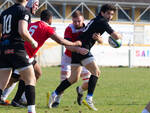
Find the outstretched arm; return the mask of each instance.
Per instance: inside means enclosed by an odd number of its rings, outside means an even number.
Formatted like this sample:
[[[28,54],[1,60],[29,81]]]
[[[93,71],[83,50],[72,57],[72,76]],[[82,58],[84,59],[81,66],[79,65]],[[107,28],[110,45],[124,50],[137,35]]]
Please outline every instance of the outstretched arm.
[[[55,33],[56,34],[54,34],[50,37],[58,43],[66,46],[81,46],[82,45],[81,41],[72,42],[65,39],[59,36]]]

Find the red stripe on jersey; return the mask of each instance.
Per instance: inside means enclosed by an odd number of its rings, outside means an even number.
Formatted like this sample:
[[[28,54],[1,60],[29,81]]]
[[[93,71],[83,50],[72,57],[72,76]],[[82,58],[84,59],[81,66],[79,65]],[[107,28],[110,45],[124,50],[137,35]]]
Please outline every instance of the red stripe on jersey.
[[[84,80],[89,80],[89,78],[83,78],[85,79],[81,79]]]

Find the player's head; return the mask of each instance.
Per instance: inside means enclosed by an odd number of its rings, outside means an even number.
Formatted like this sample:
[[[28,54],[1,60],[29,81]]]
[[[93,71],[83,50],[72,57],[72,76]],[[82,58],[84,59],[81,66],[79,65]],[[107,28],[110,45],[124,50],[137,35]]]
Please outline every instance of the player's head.
[[[38,8],[39,4],[39,0],[28,0],[28,2],[26,6],[27,10],[28,8],[32,14],[35,14]]]
[[[100,15],[107,19],[108,21],[111,20],[112,20],[114,14],[116,10],[116,9],[113,5],[109,4],[106,4],[102,6],[99,14]]]
[[[40,15],[40,19],[43,21],[47,22],[49,24],[53,23],[52,22],[52,12],[48,10],[43,10]]]
[[[23,2],[27,2],[29,0],[16,0],[16,2],[23,3]]]
[[[76,10],[72,15],[72,20],[75,27],[75,28],[79,28],[83,27],[84,23],[84,18],[82,13],[78,10]]]

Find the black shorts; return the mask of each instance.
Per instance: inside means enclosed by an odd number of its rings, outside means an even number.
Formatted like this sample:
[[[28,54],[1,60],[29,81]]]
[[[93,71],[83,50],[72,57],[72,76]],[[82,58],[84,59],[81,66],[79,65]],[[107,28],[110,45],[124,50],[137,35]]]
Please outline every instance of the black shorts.
[[[93,57],[93,56],[90,51],[88,54],[84,55],[79,54],[74,52],[72,52],[72,59],[71,64],[78,64],[82,65],[82,63],[81,62],[85,59],[92,57]]]
[[[18,72],[15,72],[15,69],[13,69],[11,77],[18,79],[19,79],[20,75]],[[34,68],[34,65],[38,62],[34,59],[31,64],[33,65]]]
[[[12,68],[16,69],[25,67],[31,65],[31,63],[29,63],[29,58],[25,50],[21,50],[9,49],[5,49],[5,50],[0,52],[0,68]]]

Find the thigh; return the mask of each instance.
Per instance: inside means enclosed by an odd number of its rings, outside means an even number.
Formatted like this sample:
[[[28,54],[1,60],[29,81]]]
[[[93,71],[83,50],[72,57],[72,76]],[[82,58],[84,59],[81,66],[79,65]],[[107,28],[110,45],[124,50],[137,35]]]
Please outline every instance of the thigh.
[[[89,70],[92,75],[94,75],[99,76],[100,72],[99,68],[95,61],[93,61],[95,60],[91,61],[84,66]],[[88,59],[87,58],[87,60],[88,60]]]
[[[1,77],[0,82],[0,89],[4,90],[6,87],[10,79],[12,71],[10,70],[12,69],[5,69],[7,70],[3,69],[0,69],[0,79]]]
[[[36,78],[37,81],[42,74],[42,72],[41,68],[37,62],[35,63],[33,64],[35,65],[33,65]]]
[[[24,68],[19,71],[20,74],[22,79],[25,81],[26,85],[31,85],[35,86],[36,80],[35,73],[34,72],[33,65],[29,65],[31,66],[28,66]]]

